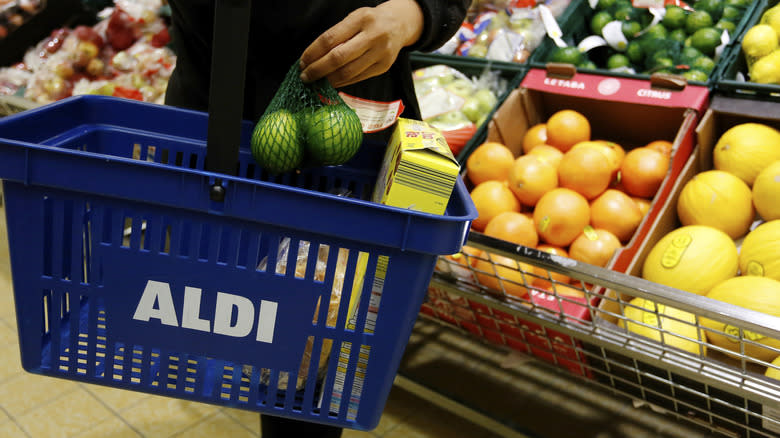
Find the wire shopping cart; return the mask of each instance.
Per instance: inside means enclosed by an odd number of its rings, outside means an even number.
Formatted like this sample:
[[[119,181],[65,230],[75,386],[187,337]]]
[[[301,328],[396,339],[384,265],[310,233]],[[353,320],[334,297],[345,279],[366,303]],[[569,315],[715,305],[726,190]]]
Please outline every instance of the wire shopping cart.
[[[256,166],[248,147],[252,124],[240,121],[243,80],[249,1],[219,0],[216,7],[213,81],[210,114],[100,96],[80,96],[4,118],[0,123],[0,176],[3,180],[15,301],[23,367],[33,373],[245,409],[348,428],[371,429],[377,425],[438,255],[459,251],[476,212],[462,181],[457,184],[445,215],[430,215],[368,202],[384,150],[367,143],[352,163],[274,176]]]
[[[466,245],[480,251],[464,252],[458,257],[441,257],[429,288],[429,295],[422,309],[421,316],[508,351],[524,353],[600,387],[607,392],[664,413],[703,431],[707,436],[766,438],[780,435],[780,381],[763,376],[765,369],[780,369],[757,355],[780,356],[777,348],[760,341],[770,338],[780,339],[780,319],[570,259],[515,245],[472,232]],[[637,306],[629,301],[635,297],[645,298],[656,304],[642,309],[645,316],[638,320],[625,317],[626,309]],[[726,338],[731,345],[729,350],[714,344],[707,338],[714,334]],[[670,315],[664,307],[671,307],[690,313],[692,318]],[[648,329],[644,336],[625,329],[627,324]],[[497,263],[496,254],[512,261]],[[689,335],[679,326],[690,326]]]

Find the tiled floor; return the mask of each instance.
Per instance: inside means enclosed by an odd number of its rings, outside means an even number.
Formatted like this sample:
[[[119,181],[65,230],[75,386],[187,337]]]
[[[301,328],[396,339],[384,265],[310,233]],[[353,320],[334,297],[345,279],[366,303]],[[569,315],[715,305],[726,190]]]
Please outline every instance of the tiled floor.
[[[258,414],[249,412],[84,384],[25,373],[21,368],[10,278],[4,211],[0,207],[0,438],[100,438],[177,437],[232,438],[255,437],[260,436]],[[378,427],[372,432],[345,431],[344,438],[371,437],[402,438],[443,437],[492,438],[491,433],[400,389],[394,389]]]

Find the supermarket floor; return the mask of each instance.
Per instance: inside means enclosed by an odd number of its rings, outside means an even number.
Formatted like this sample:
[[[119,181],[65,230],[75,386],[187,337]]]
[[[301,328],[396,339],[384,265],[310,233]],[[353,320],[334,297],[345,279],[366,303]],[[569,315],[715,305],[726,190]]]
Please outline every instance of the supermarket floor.
[[[144,437],[155,438],[178,437],[236,438],[260,436],[258,414],[234,409],[189,402],[35,375],[24,372],[21,368],[11,285],[4,210],[0,207],[0,438],[90,438],[133,438]],[[394,388],[378,427],[372,432],[345,431],[344,438],[394,438],[454,437],[493,438],[494,434],[435,406],[399,388]]]

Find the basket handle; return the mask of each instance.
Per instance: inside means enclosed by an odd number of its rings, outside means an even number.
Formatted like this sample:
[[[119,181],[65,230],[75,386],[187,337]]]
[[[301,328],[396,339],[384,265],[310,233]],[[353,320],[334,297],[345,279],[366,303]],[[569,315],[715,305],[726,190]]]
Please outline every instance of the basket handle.
[[[206,170],[231,175],[235,174],[238,159],[243,115],[245,78],[251,10],[251,0],[216,0],[213,31],[211,71],[209,95]],[[220,202],[224,200],[225,192],[221,179],[217,178],[210,190],[210,199]]]

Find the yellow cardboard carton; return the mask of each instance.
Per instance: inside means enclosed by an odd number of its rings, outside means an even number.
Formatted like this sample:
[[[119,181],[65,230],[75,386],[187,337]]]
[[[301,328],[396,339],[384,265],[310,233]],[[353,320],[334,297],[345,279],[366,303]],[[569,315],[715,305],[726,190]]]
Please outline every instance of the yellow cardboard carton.
[[[382,168],[379,173],[372,199],[373,202],[434,214],[444,214],[460,169],[458,162],[453,156],[443,136],[439,130],[422,121],[399,118],[396,127],[388,145]]]

